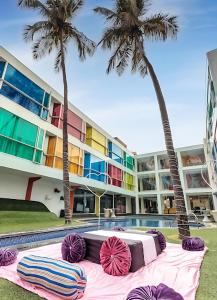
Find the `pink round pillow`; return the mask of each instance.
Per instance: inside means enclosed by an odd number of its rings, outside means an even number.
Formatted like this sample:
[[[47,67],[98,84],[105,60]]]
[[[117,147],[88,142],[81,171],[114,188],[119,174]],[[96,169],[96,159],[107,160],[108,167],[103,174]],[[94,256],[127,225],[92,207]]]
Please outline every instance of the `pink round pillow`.
[[[110,237],[106,240],[103,243],[101,247],[100,254],[100,262],[103,268],[103,269],[107,274],[115,276],[119,276],[128,275],[131,264],[131,254],[130,250],[128,246],[125,242],[118,238],[114,236],[115,237]]]

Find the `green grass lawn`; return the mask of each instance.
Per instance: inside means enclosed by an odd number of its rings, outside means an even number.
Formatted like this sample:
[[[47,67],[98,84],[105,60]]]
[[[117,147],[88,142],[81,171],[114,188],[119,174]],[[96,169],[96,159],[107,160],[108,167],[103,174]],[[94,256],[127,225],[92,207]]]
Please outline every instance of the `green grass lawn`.
[[[48,212],[35,212],[25,211],[27,212],[19,211],[0,211],[0,234],[5,233],[17,232],[22,231],[28,231],[40,229],[47,229],[45,228],[64,226],[64,218],[57,218],[55,214]],[[73,225],[78,224],[74,220],[70,226]]]
[[[195,236],[199,236],[204,239],[206,244],[209,249],[205,256],[202,266],[200,281],[200,285],[197,293],[196,300],[217,300],[217,286],[216,282],[217,276],[217,229],[201,229],[199,230],[192,230],[191,234]],[[41,298],[5,280],[0,280],[0,300],[16,300],[20,299],[25,300],[37,300],[41,299]],[[168,242],[179,243],[177,236],[177,231],[174,229],[163,229],[161,230],[166,236]]]

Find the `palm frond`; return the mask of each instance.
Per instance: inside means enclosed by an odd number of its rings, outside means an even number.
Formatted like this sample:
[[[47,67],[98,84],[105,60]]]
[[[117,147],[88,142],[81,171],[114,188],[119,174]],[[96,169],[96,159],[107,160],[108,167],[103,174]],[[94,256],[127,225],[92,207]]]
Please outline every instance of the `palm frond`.
[[[40,13],[44,16],[48,15],[49,13],[49,11],[45,4],[42,1],[38,0],[18,0],[18,2],[17,2],[19,7],[24,8],[35,9],[39,9]]]
[[[69,38],[73,39],[77,48],[79,56],[80,59],[83,60],[85,59],[87,55],[91,56],[94,54],[96,46],[95,42],[94,42],[90,39],[83,33],[76,29],[78,28],[74,27],[69,27],[67,30],[67,35],[69,36],[65,36],[65,38],[64,42],[66,42]]]
[[[111,20],[117,17],[117,16],[115,12],[107,8],[101,7],[96,7],[95,9],[94,7],[94,12],[95,12],[105,17],[107,21]]]
[[[47,54],[49,54],[51,53],[53,49],[55,49],[58,45],[50,34],[48,32],[48,34],[38,38],[34,44],[33,44],[32,48],[33,58],[37,60],[43,57]]]
[[[177,36],[178,28],[177,21],[177,17],[175,16],[170,16],[167,14],[158,14],[156,15],[155,15],[145,19],[146,20],[142,22],[142,27],[143,33],[146,38],[148,38],[165,41],[168,37],[174,38]]]
[[[37,22],[32,25],[27,25],[24,27],[24,31],[23,34],[24,40],[29,41],[33,41],[34,39],[35,34],[41,34],[43,35],[50,31],[52,27],[52,24],[50,22],[46,21],[40,21],[38,22]]]
[[[144,51],[142,43],[136,39],[134,41],[132,53],[131,66],[131,72],[134,73],[138,71],[142,77],[145,77],[147,74],[147,66],[144,60]],[[138,44],[141,43],[140,45]]]

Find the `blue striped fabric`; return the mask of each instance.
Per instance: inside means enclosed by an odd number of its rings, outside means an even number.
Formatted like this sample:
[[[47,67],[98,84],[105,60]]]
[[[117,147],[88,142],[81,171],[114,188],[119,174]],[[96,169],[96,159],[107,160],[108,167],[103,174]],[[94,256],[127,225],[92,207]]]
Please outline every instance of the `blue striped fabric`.
[[[85,273],[83,269],[78,265],[69,263],[65,261],[52,259],[50,258],[31,255],[23,257],[17,266],[17,272],[20,277],[21,278],[36,286],[44,289],[58,296],[63,299],[67,299],[74,300],[79,299],[83,296],[87,281]]]

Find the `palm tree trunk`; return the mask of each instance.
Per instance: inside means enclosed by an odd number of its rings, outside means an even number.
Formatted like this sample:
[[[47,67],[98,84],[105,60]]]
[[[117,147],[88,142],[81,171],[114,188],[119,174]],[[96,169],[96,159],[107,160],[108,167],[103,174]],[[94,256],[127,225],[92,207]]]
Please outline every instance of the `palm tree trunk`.
[[[190,232],[188,224],[188,220],[186,210],[184,197],[183,190],[181,184],[178,168],[178,164],[176,156],[174,149],[171,131],[168,115],[166,107],[165,102],[158,79],[152,66],[147,57],[144,54],[143,56],[146,64],[152,80],[155,90],[160,110],[163,127],[164,133],[167,152],[169,161],[169,165],[174,192],[174,197],[176,204],[176,210],[178,226],[179,236],[182,239],[187,236],[190,236]]]
[[[60,40],[61,52],[61,63],[63,79],[64,89],[64,102],[63,123],[63,181],[64,193],[65,215],[65,224],[70,224],[71,222],[72,216],[72,212],[70,206],[70,194],[69,175],[69,171],[68,150],[68,87],[66,74],[65,59],[65,55],[62,35]]]

